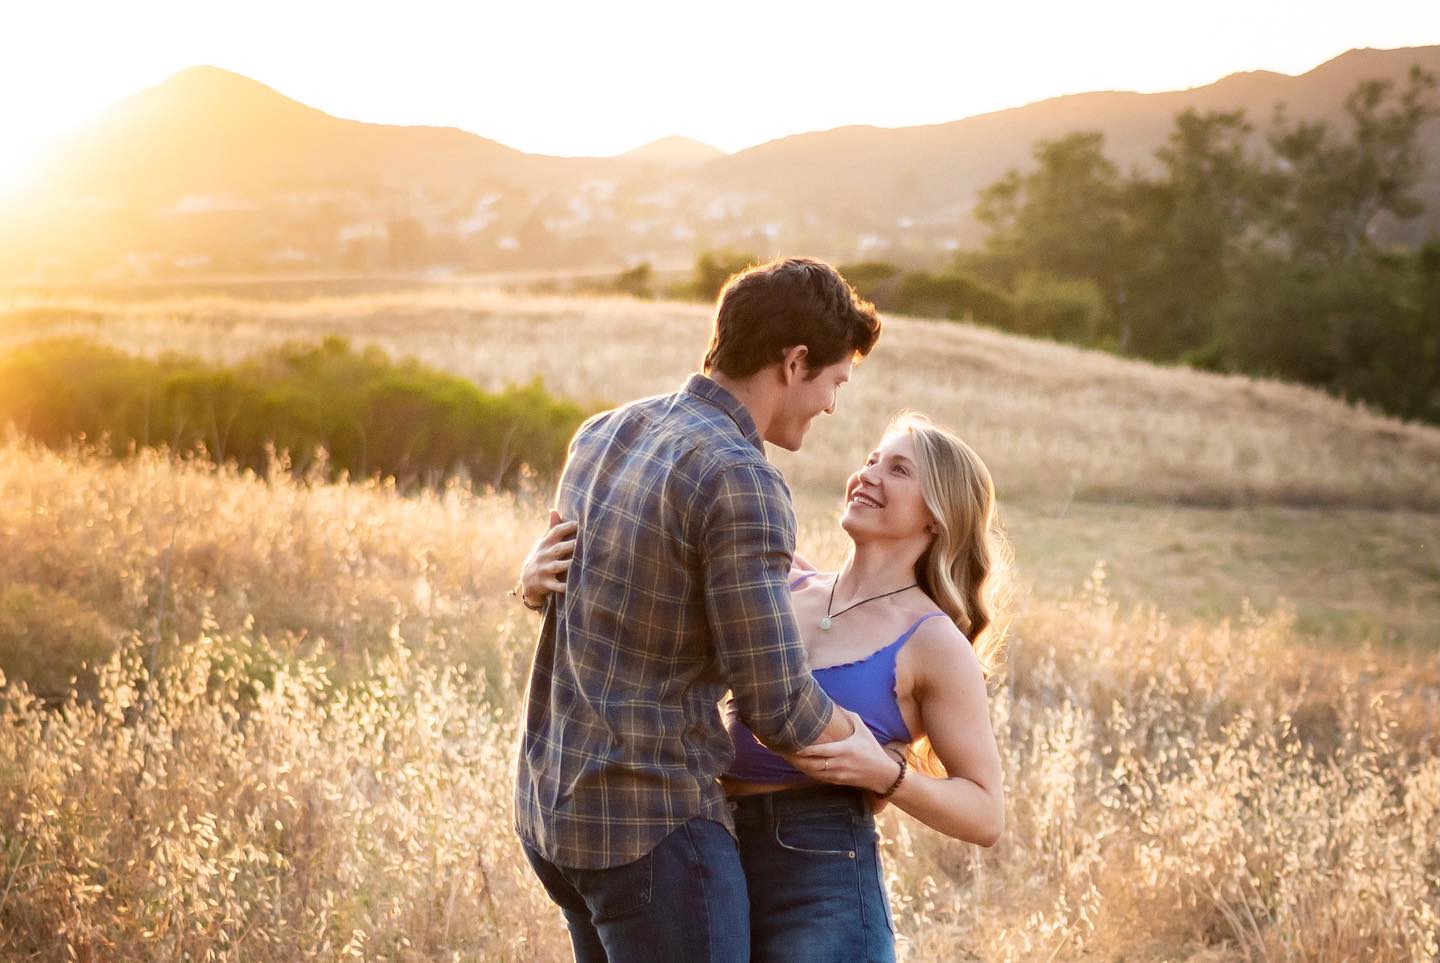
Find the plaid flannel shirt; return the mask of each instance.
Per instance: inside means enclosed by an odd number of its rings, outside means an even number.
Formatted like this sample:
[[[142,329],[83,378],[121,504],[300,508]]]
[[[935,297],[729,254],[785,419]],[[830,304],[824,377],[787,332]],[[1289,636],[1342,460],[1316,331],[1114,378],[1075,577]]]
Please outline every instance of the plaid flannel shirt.
[[[718,779],[734,755],[716,703],[730,690],[739,716],[763,742],[784,752],[814,743],[829,720],[834,706],[811,676],[786,585],[796,537],[790,494],[779,471],[767,461],[756,425],[740,402],[709,378],[695,374],[679,393],[641,400],[591,418],[576,432],[559,486],[557,507],[564,518],[580,522],[567,590],[548,601],[531,674],[517,770],[516,823],[520,836],[556,865],[593,869],[617,866],[640,858],[691,817],[709,817],[735,831]]]

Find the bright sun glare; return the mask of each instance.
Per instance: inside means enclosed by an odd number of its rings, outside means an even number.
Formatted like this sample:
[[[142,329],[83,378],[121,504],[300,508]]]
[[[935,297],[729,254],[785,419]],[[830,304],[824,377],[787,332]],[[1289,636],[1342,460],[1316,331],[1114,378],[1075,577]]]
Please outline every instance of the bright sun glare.
[[[7,200],[23,192],[35,171],[45,142],[39,139],[12,139],[0,152],[0,199]]]

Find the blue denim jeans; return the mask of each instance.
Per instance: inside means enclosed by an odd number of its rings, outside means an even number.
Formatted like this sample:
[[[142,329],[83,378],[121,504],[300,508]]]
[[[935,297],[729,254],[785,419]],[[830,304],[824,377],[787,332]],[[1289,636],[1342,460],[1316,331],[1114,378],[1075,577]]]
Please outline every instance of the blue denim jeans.
[[[634,862],[607,869],[590,870],[562,867],[552,863],[522,841],[528,859],[552,900],[561,908],[568,926],[576,963],[625,963],[651,961],[658,963],[746,963],[750,958],[748,905],[744,875],[733,836],[718,822],[696,818],[680,826],[647,855]]]
[[[750,897],[751,960],[755,963],[893,963],[895,956],[893,923],[884,886],[874,818],[867,793],[846,787],[815,786],[733,799],[740,852]]]

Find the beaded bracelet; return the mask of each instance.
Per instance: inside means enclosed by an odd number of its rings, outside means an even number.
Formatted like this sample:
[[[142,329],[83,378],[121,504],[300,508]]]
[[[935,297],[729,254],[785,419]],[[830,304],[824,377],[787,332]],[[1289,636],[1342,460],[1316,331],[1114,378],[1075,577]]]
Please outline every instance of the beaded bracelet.
[[[533,604],[527,599],[521,587],[518,584],[509,590],[508,594],[519,599],[524,607],[531,611],[538,612],[543,611],[545,607],[545,603]]]
[[[878,794],[878,798],[883,799],[887,799],[893,795],[903,782],[907,772],[908,766],[906,758],[902,756],[898,759],[899,765],[899,772],[893,783],[882,793]]]

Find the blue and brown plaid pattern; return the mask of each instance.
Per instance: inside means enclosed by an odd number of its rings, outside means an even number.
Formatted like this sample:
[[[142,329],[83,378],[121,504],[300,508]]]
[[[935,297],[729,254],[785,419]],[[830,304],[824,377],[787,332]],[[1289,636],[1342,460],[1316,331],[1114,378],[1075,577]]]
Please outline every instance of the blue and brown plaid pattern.
[[[732,747],[716,704],[731,689],[740,718],[770,747],[789,752],[814,742],[834,708],[810,674],[786,583],[794,548],[795,526],[789,491],[779,471],[767,461],[756,425],[739,401],[709,378],[695,374],[677,394],[645,399],[591,418],[576,432],[559,486],[557,508],[580,526],[566,592],[548,602],[531,675],[517,771],[516,829],[538,852],[556,864],[594,870],[637,860],[691,817],[707,817],[734,829],[717,777],[731,763]]]

